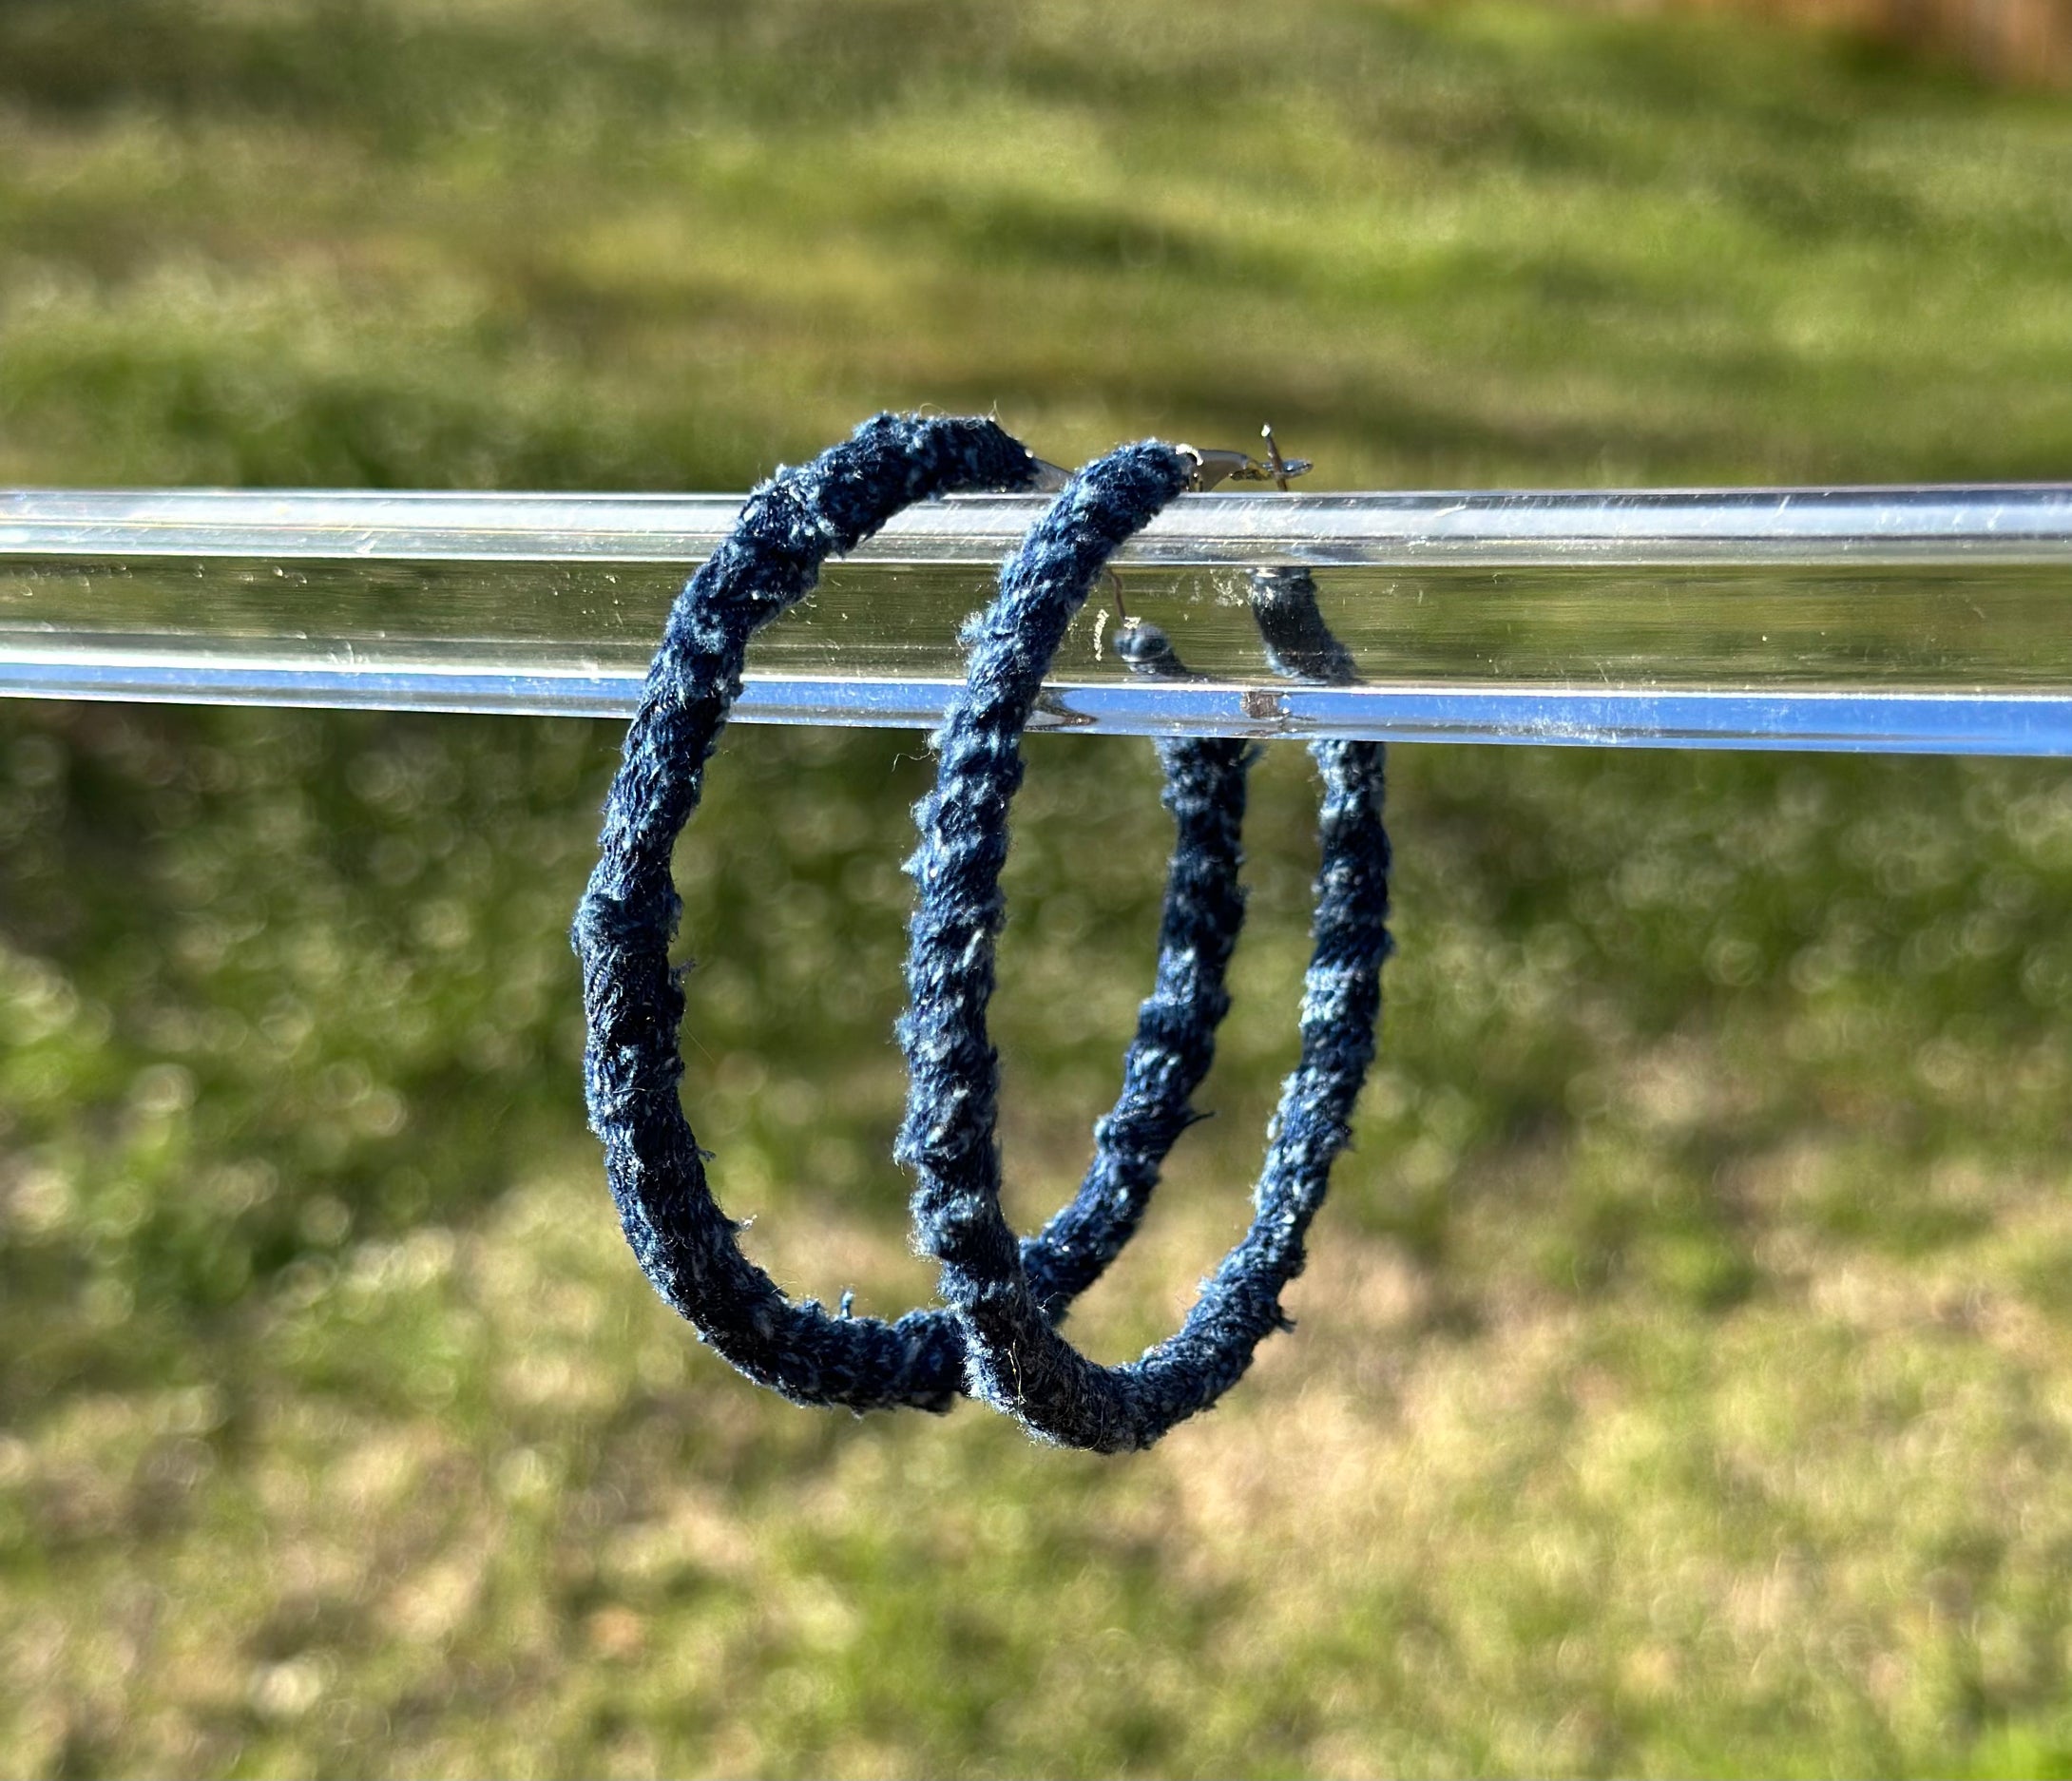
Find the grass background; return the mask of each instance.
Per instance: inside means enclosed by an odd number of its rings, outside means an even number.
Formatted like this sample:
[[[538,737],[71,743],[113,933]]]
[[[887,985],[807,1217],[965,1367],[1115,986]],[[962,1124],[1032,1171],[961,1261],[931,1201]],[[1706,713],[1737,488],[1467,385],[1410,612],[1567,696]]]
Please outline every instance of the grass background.
[[[0,710],[0,1771],[11,1774],[2063,1772],[2072,1766],[2072,783],[2058,764],[1401,748],[1391,804],[1402,871],[1384,1056],[1282,1339],[1224,1408],[1127,1463],[1039,1452],[991,1416],[848,1422],[764,1400],[693,1344],[623,1253],[578,1103],[579,1009],[565,935],[616,746],[608,724],[12,705]],[[2072,109],[1861,46],[1723,18],[1624,20],[1535,6],[666,5],[639,0],[12,0],[0,8],[0,481],[736,488],[883,405],[985,407],[1065,462],[1141,432],[1243,440],[1267,417],[1337,486],[2063,476],[2072,463]],[[889,1159],[906,807],[929,774],[910,737],[736,730],[681,867],[697,974],[687,1095],[757,1253],[796,1287],[888,1310],[927,1293]],[[1162,839],[1148,748],[1033,743],[1001,1003],[1015,1209],[1033,1219],[1074,1179],[1145,977]],[[1289,1055],[1311,858],[1301,752],[1277,749],[1259,777],[1239,1004],[1209,1099],[1147,1233],[1074,1328],[1110,1357],[1161,1333],[1240,1221],[1259,1129]]]

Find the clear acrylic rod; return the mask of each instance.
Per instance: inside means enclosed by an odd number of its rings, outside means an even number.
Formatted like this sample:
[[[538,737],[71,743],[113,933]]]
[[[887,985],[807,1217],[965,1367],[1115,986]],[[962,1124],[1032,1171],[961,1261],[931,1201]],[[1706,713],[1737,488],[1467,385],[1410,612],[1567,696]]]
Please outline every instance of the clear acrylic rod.
[[[1118,558],[1122,605],[1168,630],[1194,680],[1139,681],[1115,658],[1109,603],[1091,602],[1059,660],[1041,722],[1068,731],[2072,755],[2072,485],[2011,487],[1353,494],[1212,493],[1179,501]],[[741,497],[192,490],[0,490],[0,692],[15,696],[597,715],[629,712],[670,597],[730,526]],[[766,720],[927,727],[957,680],[957,622],[987,599],[992,570],[1042,507],[1040,497],[966,497],[916,507],[825,574],[814,598],[758,642],[739,716]],[[1358,685],[1295,686],[1270,670],[1244,600],[1249,567],[1288,563],[1313,568],[1326,618],[1361,664]]]

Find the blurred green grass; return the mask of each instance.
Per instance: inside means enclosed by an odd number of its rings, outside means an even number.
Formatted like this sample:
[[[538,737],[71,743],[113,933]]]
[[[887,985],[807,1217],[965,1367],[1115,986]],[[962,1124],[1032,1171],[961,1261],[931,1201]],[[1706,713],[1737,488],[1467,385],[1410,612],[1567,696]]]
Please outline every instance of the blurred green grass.
[[[1283,1339],[1225,1408],[1129,1464],[1035,1452],[992,1417],[848,1423],[765,1402],[689,1342],[625,1258],[580,1119],[574,974],[564,938],[616,744],[609,725],[14,705],[0,711],[0,1771],[10,1773],[2062,1772],[2072,1764],[2072,1556],[2071,783],[2055,764],[1400,749],[1392,759],[1401,885],[1385,1057]],[[0,480],[734,488],[884,404],[989,408],[1063,460],[1147,431],[1240,441],[1268,417],[1337,485],[2061,476],[2072,462],[2072,111],[1852,47],[1720,21],[1627,22],[1545,8],[767,5],[13,2],[0,7]],[[783,1279],[885,1310],[927,1293],[890,1160],[906,809],[929,771],[911,738],[740,729],[681,863],[696,975],[687,1093],[728,1199]],[[1036,1217],[1073,1178],[1144,981],[1162,840],[1148,749],[1081,740],[1032,745],[1001,1006],[1016,1206]],[[1076,1328],[1109,1356],[1158,1334],[1234,1230],[1291,1030],[1310,857],[1301,754],[1275,750],[1255,804],[1255,917],[1212,1104],[1142,1241]]]

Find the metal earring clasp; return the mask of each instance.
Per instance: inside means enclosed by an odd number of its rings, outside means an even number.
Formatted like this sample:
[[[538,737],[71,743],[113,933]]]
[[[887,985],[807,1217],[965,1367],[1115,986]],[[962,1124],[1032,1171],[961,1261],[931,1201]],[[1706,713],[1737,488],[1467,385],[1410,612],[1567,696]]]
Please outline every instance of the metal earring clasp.
[[[1315,468],[1311,460],[1283,457],[1270,424],[1261,429],[1267,455],[1263,461],[1237,450],[1196,448],[1183,442],[1176,450],[1195,466],[1189,491],[1199,492],[1214,488],[1225,481],[1273,482],[1280,491],[1288,491],[1290,482]],[[1030,487],[1033,492],[1054,493],[1063,489],[1072,473],[1062,467],[1038,458],[1036,476]]]
[[[1195,493],[1209,490],[1226,481],[1273,482],[1278,490],[1287,493],[1290,481],[1313,469],[1314,461],[1283,457],[1270,423],[1260,429],[1267,454],[1263,461],[1237,450],[1198,449],[1183,442],[1175,449],[1196,467],[1188,488]],[[1103,571],[1121,626],[1117,648],[1123,648],[1122,639],[1140,625],[1125,610],[1120,580],[1111,566]],[[1163,635],[1147,626],[1152,631],[1162,644]]]
[[[1236,450],[1201,450],[1182,443],[1177,450],[1195,464],[1195,473],[1189,488],[1198,492],[1214,488],[1224,481],[1273,482],[1280,491],[1287,492],[1290,481],[1314,468],[1311,460],[1285,458],[1279,450],[1271,424],[1260,430],[1268,455],[1263,461]]]

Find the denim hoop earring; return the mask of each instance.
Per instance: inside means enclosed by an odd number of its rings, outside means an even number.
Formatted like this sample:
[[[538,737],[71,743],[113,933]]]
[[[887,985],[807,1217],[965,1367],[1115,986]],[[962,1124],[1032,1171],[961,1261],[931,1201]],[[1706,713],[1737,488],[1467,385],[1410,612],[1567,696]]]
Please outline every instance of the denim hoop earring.
[[[1373,1048],[1387,935],[1389,845],[1382,822],[1383,756],[1379,743],[1324,742],[1312,749],[1323,782],[1314,945],[1300,1012],[1302,1053],[1274,1119],[1250,1230],[1205,1285],[1180,1331],[1125,1367],[1104,1368],[1083,1357],[1052,1326],[1002,1212],[996,1120],[999,1069],[985,1020],[994,983],[1009,804],[1024,774],[1018,741],[1065,629],[1116,549],[1198,477],[1200,455],[1149,441],[1114,451],[1076,474],[1004,568],[996,603],[965,628],[969,674],[934,740],[941,756],[936,788],[916,811],[923,839],[911,867],[921,892],[909,947],[910,1011],[900,1028],[912,1083],[896,1154],[918,1177],[912,1205],[918,1244],[941,1264],[941,1293],[964,1330],[971,1390],[1046,1441],[1108,1452],[1148,1446],[1178,1422],[1209,1407],[1247,1369],[1259,1340],[1286,1323],[1278,1295],[1304,1265],[1304,1235],[1322,1199]],[[1291,621],[1286,602],[1301,588],[1286,581],[1255,585],[1276,658],[1296,667],[1308,657],[1334,676],[1345,664]]]
[[[961,1327],[947,1310],[914,1312],[893,1322],[828,1312],[812,1299],[794,1304],[739,1249],[737,1227],[712,1197],[702,1153],[678,1101],[684,990],[667,953],[681,910],[669,871],[674,843],[701,797],[703,770],[737,696],[750,637],[805,596],[828,554],[852,549],[908,504],[948,492],[1031,487],[1047,469],[990,420],[879,416],[807,466],[783,470],[752,495],[729,538],[680,594],[647,680],[606,806],[600,858],[573,926],[585,980],[586,1101],[629,1245],[659,1293],[742,1373],[801,1404],[947,1409],[968,1377]],[[1170,1146],[1195,1117],[1187,1100],[1210,1065],[1216,1027],[1229,1005],[1222,980],[1244,911],[1237,880],[1246,758],[1239,744],[1201,740],[1163,750],[1177,838],[1161,927],[1157,988],[1143,1005],[1116,1109],[1097,1127],[1097,1153],[1077,1198],[1020,1252],[1025,1272],[1051,1317],[1097,1277],[1135,1230]]]

